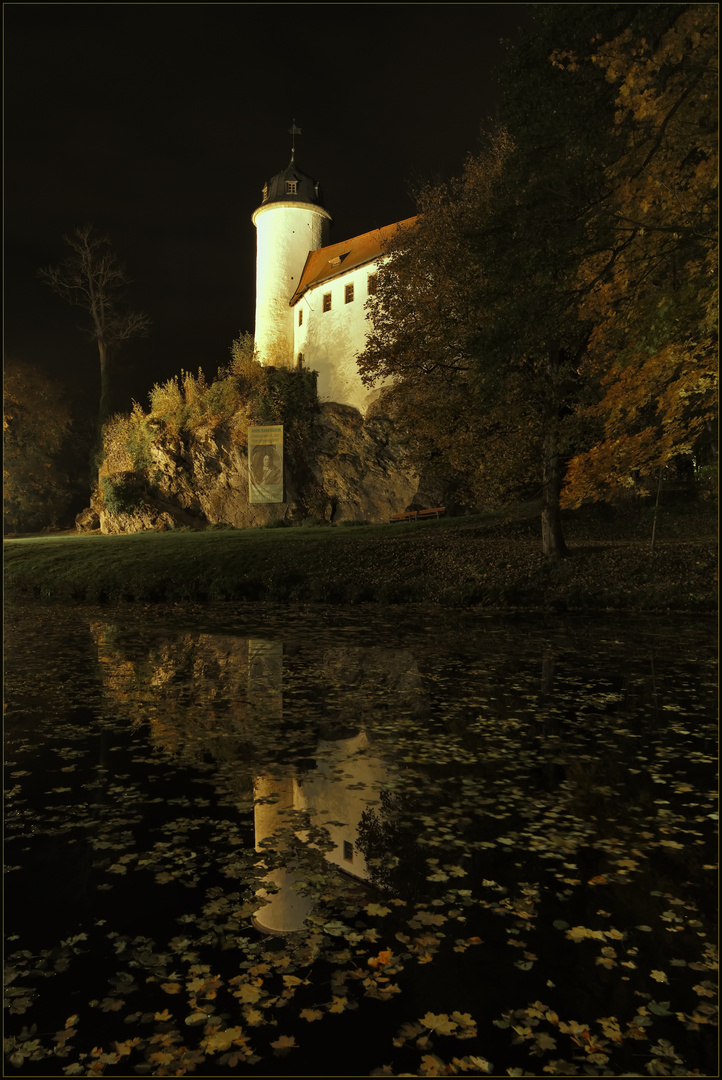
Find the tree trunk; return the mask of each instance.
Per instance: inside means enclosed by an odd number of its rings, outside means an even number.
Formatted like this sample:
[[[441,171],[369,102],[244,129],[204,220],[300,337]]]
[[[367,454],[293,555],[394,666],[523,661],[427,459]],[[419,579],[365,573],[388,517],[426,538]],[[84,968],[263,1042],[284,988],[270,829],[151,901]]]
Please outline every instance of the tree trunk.
[[[545,433],[543,443],[544,463],[542,497],[542,539],[543,553],[547,558],[558,560],[566,556],[567,550],[562,533],[560,511],[560,496],[562,481],[562,463],[558,449],[557,426],[560,412],[559,379],[561,359],[560,343],[556,340],[550,345],[548,359],[549,393],[545,408],[544,423]]]
[[[99,339],[98,344],[100,364],[100,396],[98,416],[98,430],[100,431],[104,422],[107,420],[111,412],[111,394],[110,361],[109,349],[107,345],[103,340]]]
[[[562,465],[560,455],[551,447],[545,447],[545,455],[543,479],[542,512],[542,538],[543,552],[546,557],[557,560],[566,557],[567,551],[561,527],[560,506],[560,495],[562,479]]]

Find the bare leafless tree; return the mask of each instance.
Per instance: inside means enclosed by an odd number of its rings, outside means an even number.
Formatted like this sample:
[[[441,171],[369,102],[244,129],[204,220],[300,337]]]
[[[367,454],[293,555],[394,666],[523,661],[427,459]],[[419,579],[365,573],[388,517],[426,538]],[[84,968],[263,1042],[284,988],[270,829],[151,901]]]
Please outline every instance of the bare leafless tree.
[[[72,251],[60,265],[39,270],[38,274],[59,296],[73,305],[83,308],[90,316],[91,325],[80,329],[97,342],[100,365],[100,381],[101,387],[98,419],[99,428],[111,411],[111,369],[113,358],[122,344],[132,337],[146,336],[151,322],[144,313],[127,310],[121,306],[125,289],[131,280],[112,248],[110,239],[97,233],[92,224],[75,229],[73,234],[63,238]]]

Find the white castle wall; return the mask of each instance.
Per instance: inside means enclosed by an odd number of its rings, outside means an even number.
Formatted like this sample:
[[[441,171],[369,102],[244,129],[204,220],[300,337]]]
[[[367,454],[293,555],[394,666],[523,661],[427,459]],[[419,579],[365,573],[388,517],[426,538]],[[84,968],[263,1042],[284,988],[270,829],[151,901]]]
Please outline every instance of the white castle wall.
[[[382,259],[351,270],[307,290],[293,309],[294,344],[293,353],[295,358],[302,353],[304,367],[319,371],[318,391],[320,400],[348,404],[364,411],[369,401],[384,382],[378,382],[373,389],[362,384],[355,357],[364,350],[368,328],[365,306],[369,296],[368,281],[370,275],[376,273]],[[345,297],[346,285],[354,285],[354,299],[347,303]],[[323,311],[323,296],[331,293],[331,310]],[[299,311],[303,312],[302,322],[299,326]]]
[[[331,216],[323,207],[292,201],[277,201],[257,208],[252,219],[257,229],[255,341],[261,363],[290,365],[294,358],[293,310],[288,304],[298,284],[309,252],[325,245]]]

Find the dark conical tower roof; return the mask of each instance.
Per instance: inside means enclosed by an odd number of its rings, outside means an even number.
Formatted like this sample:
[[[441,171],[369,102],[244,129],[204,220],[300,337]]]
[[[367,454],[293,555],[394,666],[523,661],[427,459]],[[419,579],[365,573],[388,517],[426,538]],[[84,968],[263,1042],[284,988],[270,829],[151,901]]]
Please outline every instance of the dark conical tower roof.
[[[323,206],[323,199],[320,184],[299,169],[295,161],[295,151],[292,151],[291,161],[286,169],[274,176],[264,184],[262,206],[277,202],[286,202],[291,201]]]

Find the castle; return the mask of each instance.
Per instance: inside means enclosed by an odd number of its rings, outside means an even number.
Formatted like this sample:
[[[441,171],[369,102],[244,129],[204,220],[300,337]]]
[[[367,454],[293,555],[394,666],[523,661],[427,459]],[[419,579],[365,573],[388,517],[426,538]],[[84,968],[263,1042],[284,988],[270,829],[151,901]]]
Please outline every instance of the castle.
[[[289,166],[264,184],[262,203],[251,216],[257,231],[255,341],[261,363],[287,367],[302,366],[318,371],[319,399],[352,405],[363,412],[377,393],[362,384],[355,358],[364,348],[367,331],[366,299],[375,292],[378,271],[384,260],[384,242],[397,230],[413,223],[414,217],[329,246],[330,215],[323,205],[320,185],[297,167],[293,149]]]

